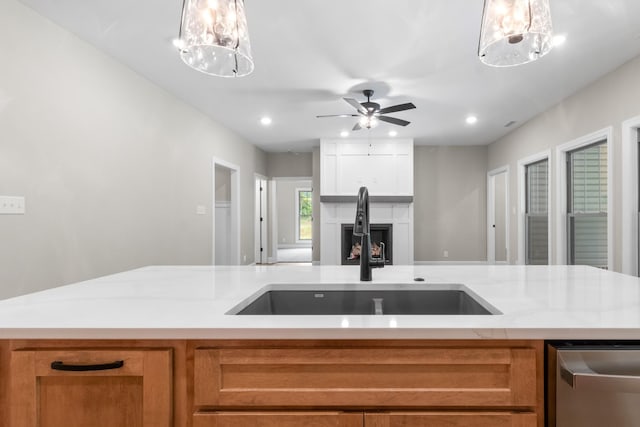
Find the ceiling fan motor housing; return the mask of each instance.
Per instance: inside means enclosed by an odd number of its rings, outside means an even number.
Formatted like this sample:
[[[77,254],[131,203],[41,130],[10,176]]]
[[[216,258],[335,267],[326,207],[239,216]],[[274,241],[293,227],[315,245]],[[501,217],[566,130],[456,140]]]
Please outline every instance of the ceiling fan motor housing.
[[[370,89],[365,89],[367,90],[363,90],[363,95],[367,97],[367,101],[360,104],[370,113],[368,114],[371,114],[377,112],[380,110],[380,104],[373,102],[370,101],[370,98],[374,95],[374,91]]]

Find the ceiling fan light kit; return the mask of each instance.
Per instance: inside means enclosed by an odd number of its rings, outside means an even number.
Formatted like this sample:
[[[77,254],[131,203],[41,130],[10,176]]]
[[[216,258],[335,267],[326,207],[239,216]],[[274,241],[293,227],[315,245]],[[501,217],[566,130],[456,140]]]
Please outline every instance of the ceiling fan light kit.
[[[182,60],[189,66],[206,74],[224,77],[239,77],[248,75],[253,71],[254,67],[243,0],[183,0],[183,5],[178,45]]]
[[[504,67],[524,64],[538,59],[547,54],[553,46],[552,24],[549,4],[549,0],[485,0],[478,51],[478,56],[483,63],[491,66]]]

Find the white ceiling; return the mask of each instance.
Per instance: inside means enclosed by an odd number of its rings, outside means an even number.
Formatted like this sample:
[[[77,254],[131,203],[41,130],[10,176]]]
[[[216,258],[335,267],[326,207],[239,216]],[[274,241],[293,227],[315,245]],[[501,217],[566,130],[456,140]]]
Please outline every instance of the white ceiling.
[[[476,55],[483,3],[478,0],[245,0],[255,64],[255,73],[243,78],[229,79],[209,76],[193,70],[183,64],[171,42],[177,36],[182,0],[21,0],[38,12],[78,35],[162,87],[267,151],[308,151],[323,137],[335,138],[343,130],[350,130],[356,118],[334,118],[316,119],[316,115],[350,113],[354,110],[340,98],[347,96],[363,101],[361,90],[369,87],[376,91],[374,100],[384,106],[412,101],[418,109],[390,115],[413,122],[406,128],[384,124],[371,131],[370,137],[384,137],[391,128],[398,130],[398,137],[412,137],[420,145],[474,145],[491,143],[527,120],[640,53],[640,0],[550,0],[555,34],[566,34],[568,40],[539,61],[514,68],[492,68],[481,64]],[[469,114],[476,114],[480,121],[474,126],[465,125],[464,118]],[[272,116],[273,124],[266,128],[258,122],[263,115]],[[367,137],[367,130],[361,130],[351,136]],[[511,129],[503,127],[508,121],[517,121]]]

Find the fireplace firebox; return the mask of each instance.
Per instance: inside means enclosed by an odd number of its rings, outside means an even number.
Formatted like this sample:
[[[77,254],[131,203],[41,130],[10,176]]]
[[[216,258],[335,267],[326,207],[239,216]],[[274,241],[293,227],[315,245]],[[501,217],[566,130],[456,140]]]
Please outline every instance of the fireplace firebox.
[[[385,265],[393,265],[393,236],[392,234],[393,224],[370,224],[370,233],[372,245],[372,253],[374,258],[378,257],[382,257],[381,250],[382,246],[380,242],[384,243]],[[359,265],[360,261],[360,253],[359,249],[361,240],[361,236],[353,236],[353,224],[342,224],[341,229],[341,265]]]

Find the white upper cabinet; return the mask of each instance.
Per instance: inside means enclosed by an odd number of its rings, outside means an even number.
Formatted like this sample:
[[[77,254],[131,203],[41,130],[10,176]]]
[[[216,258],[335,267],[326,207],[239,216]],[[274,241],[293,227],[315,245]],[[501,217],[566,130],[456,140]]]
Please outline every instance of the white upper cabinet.
[[[321,140],[321,195],[332,196],[355,196],[361,186],[366,186],[371,196],[413,196],[413,139],[382,139],[373,141],[357,140]]]

